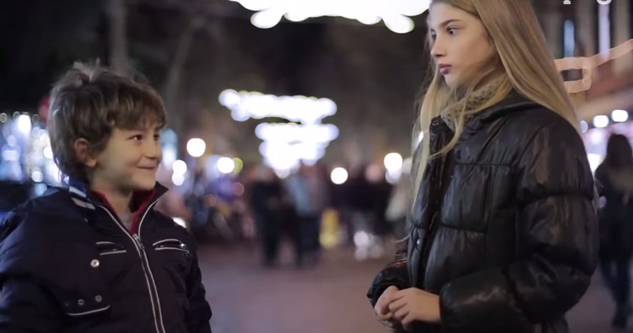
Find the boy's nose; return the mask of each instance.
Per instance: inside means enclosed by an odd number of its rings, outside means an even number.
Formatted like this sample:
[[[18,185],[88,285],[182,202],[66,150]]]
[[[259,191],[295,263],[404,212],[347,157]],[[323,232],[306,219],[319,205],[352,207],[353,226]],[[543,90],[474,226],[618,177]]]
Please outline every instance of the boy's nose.
[[[160,159],[161,153],[162,153],[160,145],[156,142],[152,142],[145,145],[144,153],[145,157],[153,159]]]

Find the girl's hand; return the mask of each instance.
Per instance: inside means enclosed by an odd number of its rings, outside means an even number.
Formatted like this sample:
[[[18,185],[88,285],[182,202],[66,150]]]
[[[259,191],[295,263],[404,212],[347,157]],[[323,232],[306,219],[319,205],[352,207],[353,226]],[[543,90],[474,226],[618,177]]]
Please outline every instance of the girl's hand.
[[[397,294],[398,290],[395,286],[391,286],[386,289],[379,298],[374,308],[376,314],[381,321],[388,321],[393,319],[392,313],[389,308],[390,304],[393,300],[395,295]]]
[[[431,323],[441,323],[439,296],[417,288],[410,288],[398,291],[395,295],[391,297],[391,301],[389,304],[389,311],[393,316],[393,318],[401,322],[404,327],[410,331],[413,321],[421,321]]]

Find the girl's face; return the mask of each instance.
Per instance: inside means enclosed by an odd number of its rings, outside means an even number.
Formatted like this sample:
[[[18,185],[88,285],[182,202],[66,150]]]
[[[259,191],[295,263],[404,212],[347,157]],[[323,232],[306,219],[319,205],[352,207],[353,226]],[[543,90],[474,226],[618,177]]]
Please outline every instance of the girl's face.
[[[431,6],[429,16],[429,32],[432,42],[431,54],[440,72],[448,86],[452,88],[459,88],[467,85],[485,70],[490,61],[497,53],[496,48],[489,38],[485,28],[480,20],[464,11],[446,4],[437,3]]]

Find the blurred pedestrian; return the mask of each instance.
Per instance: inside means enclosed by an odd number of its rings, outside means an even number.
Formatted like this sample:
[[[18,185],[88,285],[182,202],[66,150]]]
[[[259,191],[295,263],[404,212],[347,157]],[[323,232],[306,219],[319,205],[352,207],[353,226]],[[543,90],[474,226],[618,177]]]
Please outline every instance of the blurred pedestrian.
[[[289,177],[286,181],[286,186],[291,203],[293,204],[296,216],[300,225],[302,245],[305,255],[306,264],[315,264],[320,257],[321,244],[320,243],[320,231],[321,217],[328,204],[329,198],[329,193],[326,181],[317,168],[309,166],[302,165],[297,173]]]
[[[596,179],[599,183],[598,190],[605,203],[600,212],[600,231],[601,235],[600,258],[600,270],[605,283],[611,294],[617,306],[612,321],[612,326],[617,329],[625,329],[631,312],[630,299],[630,263],[633,252],[633,150],[627,138],[619,134],[613,134],[608,141],[605,159],[596,171]]]
[[[255,220],[257,234],[261,245],[263,264],[267,267],[272,267],[277,263],[279,251],[281,232],[281,223],[280,218],[283,194],[281,184],[279,180],[271,169],[263,165],[258,165],[255,169],[254,179],[252,184],[250,201],[252,213]]]

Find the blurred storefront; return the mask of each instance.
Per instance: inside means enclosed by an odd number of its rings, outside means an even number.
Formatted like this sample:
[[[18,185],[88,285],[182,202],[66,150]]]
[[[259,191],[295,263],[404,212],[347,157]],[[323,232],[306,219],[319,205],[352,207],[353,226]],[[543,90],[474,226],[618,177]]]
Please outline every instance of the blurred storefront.
[[[0,113],[0,147],[2,154],[0,161],[0,180],[4,181],[27,182],[42,183],[52,185],[60,184],[60,172],[53,160],[53,156],[47,131],[41,126],[38,115],[31,115],[27,113],[14,112],[14,114]]]
[[[31,115],[27,113],[16,112],[12,114],[6,113],[0,113],[0,194],[0,219],[15,207],[31,197],[41,195],[51,185],[58,185],[61,180],[61,174],[54,161],[48,133],[41,126],[38,115]]]
[[[600,54],[607,59],[611,56],[610,49],[623,44],[633,38],[633,4],[629,1],[615,1],[607,4],[601,4],[596,1],[575,1],[568,5],[555,1],[540,4],[540,18],[543,26],[550,51],[555,58],[572,57],[589,57]],[[613,110],[626,109],[633,105],[633,52],[604,63],[591,71],[591,89],[573,96],[577,112],[581,120],[592,121],[594,116],[601,115],[610,115]],[[563,72],[566,81],[579,80],[583,78],[580,70]]]
[[[539,3],[540,16],[550,51],[555,58],[574,57],[589,57],[599,54],[606,60],[612,58],[611,48],[628,43],[633,37],[633,3],[629,1],[616,0],[604,5],[596,1],[572,1],[570,5],[555,1]],[[603,161],[607,140],[612,133],[619,133],[633,139],[633,121],[631,112],[633,108],[633,51],[607,62],[591,70],[591,89],[573,95],[576,111],[581,121],[582,136],[586,146],[591,166],[593,170]],[[566,81],[570,81],[584,79],[580,69],[562,73]]]

